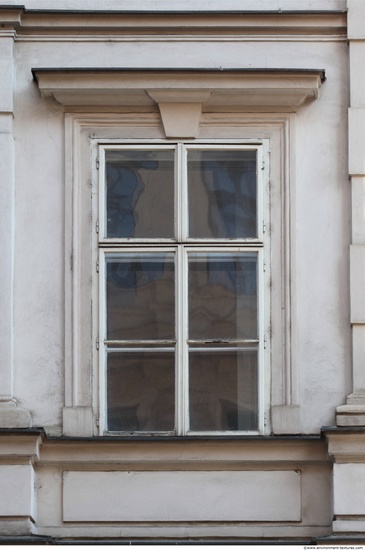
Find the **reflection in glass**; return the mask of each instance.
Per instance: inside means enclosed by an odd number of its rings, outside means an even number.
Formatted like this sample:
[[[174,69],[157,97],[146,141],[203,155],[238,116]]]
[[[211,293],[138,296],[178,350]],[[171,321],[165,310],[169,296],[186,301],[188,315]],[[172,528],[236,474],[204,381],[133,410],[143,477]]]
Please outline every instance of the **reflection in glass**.
[[[189,238],[214,238],[218,239],[235,238],[253,238],[257,236],[257,226],[256,211],[257,205],[256,192],[256,151],[232,150],[200,150],[194,149],[188,151],[188,185],[189,207]]]
[[[174,310],[175,302],[174,279],[174,254],[126,254],[120,257],[106,257],[106,272],[107,286],[106,290],[107,310],[107,339],[124,340],[175,339],[175,315]]]
[[[145,352],[140,351],[131,353],[108,353],[107,374],[107,423],[109,431],[170,431],[174,430],[175,368],[174,352],[155,352],[151,351]]]
[[[232,254],[224,253],[212,253],[210,254],[191,254],[189,258],[189,339],[257,339],[257,253]]]
[[[257,351],[218,351],[203,352],[191,351],[190,356],[189,377],[190,431],[249,431],[258,429],[258,387],[257,364]]]
[[[108,238],[174,238],[174,150],[129,150],[106,150],[106,230]]]

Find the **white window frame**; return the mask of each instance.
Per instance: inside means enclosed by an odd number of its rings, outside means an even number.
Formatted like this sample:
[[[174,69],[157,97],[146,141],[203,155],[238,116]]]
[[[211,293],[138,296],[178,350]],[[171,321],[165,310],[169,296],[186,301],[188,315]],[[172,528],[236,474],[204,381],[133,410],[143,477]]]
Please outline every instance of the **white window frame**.
[[[155,112],[93,112],[66,112],[65,117],[65,392],[65,400],[62,415],[62,433],[68,436],[87,437],[104,435],[100,420],[99,357],[99,304],[97,263],[99,170],[98,147],[102,144],[148,144],[169,143],[164,134],[159,114]],[[296,181],[296,113],[207,112],[202,115],[198,139],[192,139],[191,143],[221,143],[262,144],[265,152],[263,160],[270,159],[263,172],[265,179],[265,204],[270,203],[270,219],[265,218],[266,230],[270,235],[270,249],[267,253],[271,277],[265,280],[265,296],[270,286],[265,306],[265,334],[269,337],[265,357],[265,423],[264,434],[278,434],[299,433],[299,367],[295,352],[298,336],[295,311],[297,288],[290,274],[296,270],[297,254],[295,211]]]
[[[267,420],[270,403],[270,236],[265,229],[270,224],[270,196],[264,189],[269,187],[269,140],[224,140],[169,141],[163,140],[115,140],[111,142],[102,140],[96,143],[99,167],[98,178],[99,237],[98,241],[99,289],[99,325],[97,338],[99,342],[99,423],[99,435],[112,434],[140,436],[150,434],[190,436],[255,435],[268,433],[269,427]],[[177,335],[175,376],[176,380],[176,399],[175,418],[176,432],[107,432],[106,427],[106,340],[105,327],[106,311],[105,288],[105,256],[112,254],[122,255],[123,250],[127,252],[173,252],[179,257],[178,262],[181,266],[176,272],[178,291],[176,295],[176,331]],[[258,363],[258,431],[188,431],[188,345],[183,343],[187,340],[187,324],[178,322],[181,317],[187,322],[187,254],[193,252],[258,252],[258,258]],[[256,238],[242,239],[192,239],[187,237],[188,204],[186,200],[187,168],[186,156],[189,149],[250,150],[257,150],[257,224],[258,234]],[[105,153],[108,149],[117,150],[144,150],[175,149],[175,235],[179,234],[177,239],[118,239],[105,237]]]

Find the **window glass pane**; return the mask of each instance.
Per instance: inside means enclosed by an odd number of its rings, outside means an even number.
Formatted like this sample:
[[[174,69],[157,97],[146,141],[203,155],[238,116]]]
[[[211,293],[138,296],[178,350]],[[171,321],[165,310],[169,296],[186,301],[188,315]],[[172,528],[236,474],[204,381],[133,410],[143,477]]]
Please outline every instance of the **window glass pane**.
[[[233,351],[216,351],[190,352],[189,380],[190,420],[190,431],[211,431],[232,430],[250,431],[258,429],[258,393],[257,350]]]
[[[230,254],[226,253],[212,253],[210,254],[191,254],[189,258],[189,339],[257,339],[257,253]]]
[[[113,431],[170,431],[174,429],[175,369],[174,352],[154,352],[149,350],[130,353],[108,353],[107,372],[107,414],[108,430]]]
[[[106,229],[107,237],[112,238],[174,238],[174,150],[141,151],[135,150],[107,150],[106,155]]]
[[[196,238],[224,239],[233,238],[253,238],[257,236],[256,161],[256,151],[220,150],[199,150],[193,149],[188,151],[188,185],[189,207],[189,237]]]
[[[174,258],[173,254],[126,254],[120,257],[106,257],[106,271],[107,287],[106,291],[107,311],[107,339],[114,340],[175,339],[175,323]]]

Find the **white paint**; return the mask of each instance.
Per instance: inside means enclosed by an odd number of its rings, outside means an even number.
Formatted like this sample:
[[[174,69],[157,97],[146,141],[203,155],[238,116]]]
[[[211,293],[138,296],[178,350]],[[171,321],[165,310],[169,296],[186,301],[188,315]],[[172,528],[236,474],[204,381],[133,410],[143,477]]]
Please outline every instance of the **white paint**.
[[[301,504],[300,474],[293,471],[262,471],[218,472],[188,471],[184,472],[65,472],[63,490],[63,521],[103,521],[285,521],[301,521]]]
[[[298,343],[291,357],[298,368],[298,392],[293,381],[288,381],[284,397],[281,387],[273,389],[277,405],[284,405],[288,395],[296,395],[293,405],[301,405],[302,429],[307,433],[319,432],[321,426],[334,422],[333,409],[344,401],[349,389],[349,371],[350,330],[348,314],[348,245],[350,240],[348,215],[349,193],[346,160],[346,124],[348,83],[342,79],[347,70],[347,45],[340,43],[269,42],[203,43],[175,41],[171,43],[161,43],[51,43],[43,42],[17,43],[16,60],[17,65],[15,130],[17,138],[16,245],[15,283],[16,287],[14,328],[16,340],[23,343],[15,348],[15,385],[18,398],[26,401],[33,412],[35,425],[60,426],[64,387],[64,308],[69,306],[70,293],[64,296],[63,285],[70,266],[70,249],[65,259],[63,251],[64,234],[72,230],[70,217],[64,221],[63,211],[65,198],[63,166],[64,158],[62,107],[42,99],[31,77],[30,68],[35,65],[45,67],[118,66],[122,63],[128,66],[155,66],[158,59],[161,66],[179,66],[182,58],[189,66],[318,67],[326,69],[328,80],[322,85],[319,99],[302,109],[288,127],[289,145],[284,158],[289,165],[287,183],[290,192],[289,203],[293,230],[289,246],[293,259],[290,269],[292,286],[297,289],[293,301],[295,308],[291,331]],[[76,343],[88,352],[74,358],[85,373],[73,385],[74,398],[66,406],[90,406],[90,351],[96,348],[90,338],[90,330],[84,322],[86,315],[82,319],[82,330]],[[88,200],[90,169],[87,165],[83,173],[75,166],[67,181],[82,191],[82,201]],[[230,135],[221,127],[204,129],[205,134],[215,138]],[[139,125],[139,136],[163,137],[160,130],[152,131],[146,122],[145,130]],[[272,125],[261,118],[259,130],[252,138],[268,132]],[[137,136],[136,132],[126,123],[118,128],[128,136]],[[277,195],[282,175],[279,169],[271,187]],[[280,369],[283,363],[278,352],[283,350],[280,344],[272,357]],[[280,338],[282,328],[280,319],[273,327],[273,335]],[[29,167],[41,166],[35,178],[29,178]],[[102,133],[105,137],[118,135],[117,122],[113,129]],[[88,289],[90,269],[82,279],[82,288]],[[278,162],[277,150],[271,154],[271,165]],[[32,272],[32,286],[23,275]],[[244,127],[233,135],[244,138]],[[82,307],[90,308],[90,301],[81,300]],[[83,262],[88,261],[86,250],[82,248]],[[279,282],[273,279],[273,288],[278,288]],[[280,297],[275,311],[281,311]],[[90,128],[85,135],[99,132]],[[84,149],[87,164],[87,137]],[[274,232],[280,221],[275,219]]]
[[[363,130],[365,121],[365,108],[351,107],[349,110],[349,174],[355,176],[361,176],[365,174],[365,159],[363,153],[365,146],[365,139]]]
[[[364,230],[362,226],[365,207],[365,198],[362,186],[362,181],[365,174],[365,164],[364,160],[365,144],[363,132],[363,125],[365,121],[365,106],[363,90],[365,82],[365,76],[363,68],[363,58],[365,53],[364,32],[364,23],[365,15],[364,4],[356,0],[348,0],[348,23],[350,74],[350,85],[349,133],[349,170],[352,186],[352,229],[353,243],[350,250],[350,287],[351,321],[353,325],[353,351],[352,355],[353,385],[353,391],[347,398],[347,405],[338,407],[337,422],[338,426],[365,426],[365,390],[363,369],[364,361],[364,340],[365,316],[363,312],[365,305],[365,294],[363,288],[363,280],[365,272],[365,245]],[[334,484],[338,484],[336,478]]]
[[[334,464],[334,514],[347,516],[356,515],[365,516],[365,463],[360,464],[352,463],[346,464]]]
[[[274,406],[271,408],[272,420],[272,425],[273,433],[278,434],[296,434],[301,433],[300,411],[300,407],[297,405],[283,405],[279,406]]]
[[[348,36],[350,40],[357,39],[365,39],[364,19],[365,21],[365,5],[363,0],[347,0],[348,14]]]
[[[356,392],[362,390],[362,393],[364,393],[365,387],[365,371],[364,367],[365,347],[365,324],[359,325],[354,325],[352,330],[353,334],[353,391]]]
[[[64,407],[63,410],[63,434],[69,436],[78,436],[87,437],[93,435],[93,422],[92,407]]]
[[[34,488],[33,469],[30,465],[2,465],[0,467],[0,485],[1,489],[0,508],[0,516],[26,516],[33,517],[33,492]]]
[[[365,176],[359,177],[352,177],[352,181],[351,185],[352,189],[352,244],[361,244],[365,242]]]
[[[351,108],[365,108],[365,103],[364,94],[361,92],[363,84],[364,75],[363,74],[363,62],[365,50],[365,37],[359,41],[350,41],[349,45],[350,63],[350,79],[351,85],[350,90]]]
[[[2,304],[2,314],[0,317],[0,346],[1,352],[0,375],[0,397],[5,400],[10,400],[13,396],[13,334],[12,330],[13,326],[13,305],[12,301],[13,293],[13,212],[14,190],[14,142],[13,137],[10,132],[0,130],[0,148],[1,152],[0,173],[0,180],[2,183],[2,199],[0,203],[0,237],[3,243],[2,252],[2,260],[0,266],[0,301]],[[0,119],[2,121],[4,114]]]
[[[1,153],[0,172],[1,191],[2,199],[0,203],[0,237],[2,244],[2,260],[0,266],[0,302],[2,306],[2,313],[0,317],[0,348],[1,352],[0,373],[0,401],[7,402],[13,398],[13,274],[14,252],[14,172],[15,158],[13,130],[13,108],[14,78],[13,37],[10,33],[9,37],[0,35],[0,97],[0,149]],[[0,415],[0,427],[2,424]]]
[[[365,324],[365,287],[364,283],[365,273],[365,244],[358,244],[356,245],[351,245],[350,252],[351,283],[351,319],[352,323]]]
[[[179,104],[177,111],[176,108],[176,104],[170,103],[160,102],[159,107],[165,131],[166,137],[170,137],[192,138],[196,137],[198,130],[202,107],[200,103],[187,103]],[[179,114],[176,117],[176,112]]]
[[[13,47],[14,41],[13,36],[0,36],[0,82],[2,82],[0,89],[0,99],[1,111],[5,113],[6,112],[12,113],[13,109],[13,94],[14,72]]]
[[[81,246],[78,265],[71,272],[72,199],[76,215],[91,196],[90,135],[112,138],[165,138],[157,110],[151,114],[135,114],[136,128],[129,113],[89,114],[97,128],[81,124],[83,114],[75,114],[65,141],[64,108],[51,99],[42,98],[32,78],[30,67],[156,67],[165,67],[310,68],[325,69],[327,77],[316,100],[293,113],[228,113],[228,128],[216,112],[203,113],[197,134],[204,139],[271,139],[271,189],[274,200],[283,200],[283,217],[273,215],[266,225],[274,240],[284,224],[288,254],[283,260],[272,254],[272,272],[291,275],[271,278],[273,319],[270,329],[274,343],[272,356],[274,419],[277,433],[299,431],[318,434],[322,425],[333,424],[335,407],[343,403],[352,388],[349,273],[350,213],[350,187],[348,181],[347,109],[349,105],[349,66],[351,62],[350,171],[355,175],[353,191],[354,244],[364,246],[364,131],[364,96],[363,43],[351,44],[350,57],[344,35],[327,33],[333,24],[311,20],[302,31],[299,17],[279,35],[270,23],[270,35],[250,36],[245,27],[204,35],[184,24],[183,35],[149,34],[108,36],[106,25],[97,39],[91,34],[59,33],[59,27],[45,32],[30,29],[32,13],[22,17],[28,33],[18,29],[13,62],[9,62],[10,30],[1,31],[7,46],[1,50],[6,86],[1,89],[1,170],[2,194],[0,224],[2,240],[2,266],[0,270],[1,326],[0,335],[2,366],[11,364],[11,337],[14,341],[14,379],[9,369],[1,371],[1,390],[7,398],[12,391],[22,407],[30,408],[34,424],[61,433],[63,407],[66,433],[90,435],[97,395],[93,389],[92,372],[97,373],[91,327],[96,301],[91,286],[92,254]],[[250,450],[239,442],[217,449],[217,442],[202,443],[199,452],[181,442],[160,447],[153,441],[149,447],[107,444],[96,450],[97,444],[47,441],[41,461],[37,463],[38,533],[73,536],[196,536],[310,537],[330,534],[331,502],[328,465],[321,470],[326,451],[318,459],[303,442],[295,448],[277,438],[275,450],[260,452],[262,441],[250,442]],[[100,0],[26,0],[26,8],[159,10],[270,9],[346,9],[346,0],[185,0],[106,0],[101,7]],[[0,470],[2,510],[7,514],[31,516],[32,486],[29,466],[12,466],[4,456]],[[335,481],[336,513],[364,515],[364,464],[347,464]],[[354,294],[362,300],[353,304],[361,323],[354,328],[354,390],[363,389],[365,346],[361,280],[364,261],[360,259],[353,263]],[[363,41],[365,28],[363,0],[349,0],[349,36]],[[0,532],[28,533],[30,524],[9,520]],[[216,468],[219,472],[182,471],[194,467],[199,453],[198,468]],[[105,471],[133,466],[145,469],[135,473]],[[13,223],[16,253],[13,278],[11,229]],[[259,471],[231,471],[242,463]],[[79,221],[81,230],[91,227],[90,217]],[[166,523],[166,519],[191,520],[192,524]],[[152,522],[139,525],[141,509]],[[293,467],[303,468],[302,488]],[[61,469],[76,470],[66,474],[63,497]],[[198,525],[200,518],[226,523]],[[120,525],[97,524],[114,517]],[[364,522],[358,521],[350,530],[364,530]],[[14,124],[9,108],[14,90]],[[47,452],[52,447],[55,454],[47,467]],[[62,496],[64,500],[66,524],[62,524]],[[69,369],[72,352],[76,370]],[[2,1],[9,6],[19,4],[14,0]],[[238,517],[248,522],[245,526],[236,523]],[[122,523],[125,518],[134,518],[135,523]],[[76,161],[71,170],[69,157]],[[73,316],[79,306],[80,318]],[[362,402],[358,393],[352,399]],[[292,299],[292,310],[285,310]]]
[[[221,0],[185,0],[183,4],[177,4],[172,0],[149,0],[147,4],[144,0],[104,0],[103,5],[103,10],[156,10],[160,11],[169,10],[175,11],[184,10],[191,10],[195,11],[204,10],[215,10],[219,9],[232,10],[272,10],[276,11],[283,10],[344,10],[346,7],[346,0],[301,0],[298,6],[298,0],[260,0],[260,5],[257,4],[257,0],[225,0],[223,8]],[[55,9],[100,10],[100,3],[96,0],[83,0],[82,3],[78,0],[28,0],[24,3],[28,9]],[[3,0],[2,5],[19,5],[16,0]]]

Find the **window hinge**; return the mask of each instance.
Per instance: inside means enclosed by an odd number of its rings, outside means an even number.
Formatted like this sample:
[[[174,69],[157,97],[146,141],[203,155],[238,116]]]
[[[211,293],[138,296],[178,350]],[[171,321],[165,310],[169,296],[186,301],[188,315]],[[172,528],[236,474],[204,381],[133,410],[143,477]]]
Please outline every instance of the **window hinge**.
[[[96,232],[98,235],[99,231],[99,220],[96,220]]]
[[[267,426],[267,414],[265,411],[264,416],[264,426]]]
[[[267,223],[263,222],[263,233],[267,232],[266,231],[266,224]]]
[[[99,157],[97,157],[96,160],[96,168],[99,169],[99,165],[100,165],[99,161]]]
[[[99,350],[99,338],[96,338],[96,349]]]
[[[96,272],[99,273],[99,260],[97,260],[96,263]]]
[[[264,263],[263,266],[263,271],[266,272],[266,263]]]
[[[97,414],[96,417],[96,427],[99,428],[99,414]]]
[[[267,347],[267,341],[265,337],[264,342],[264,349],[268,348]]]
[[[261,170],[264,170],[265,168],[265,162],[263,159],[262,164]]]

